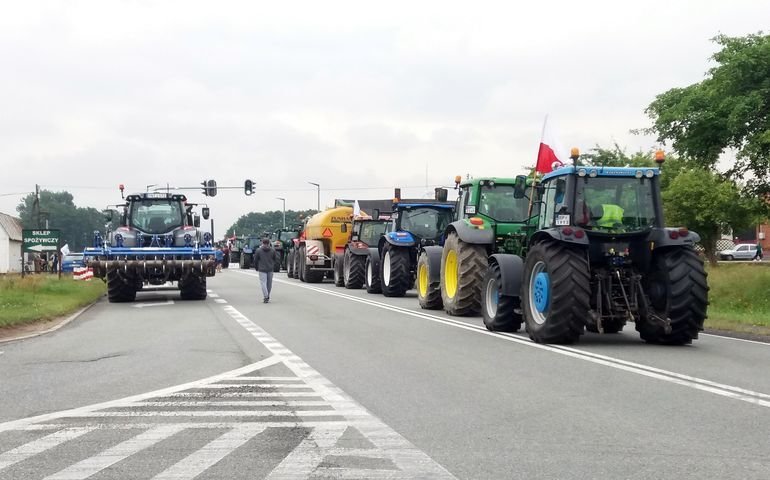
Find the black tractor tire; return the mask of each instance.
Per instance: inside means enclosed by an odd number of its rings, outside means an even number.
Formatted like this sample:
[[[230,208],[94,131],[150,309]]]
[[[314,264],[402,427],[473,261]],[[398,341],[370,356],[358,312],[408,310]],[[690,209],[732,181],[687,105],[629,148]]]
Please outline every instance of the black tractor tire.
[[[697,339],[707,316],[708,294],[707,274],[704,268],[703,261],[691,247],[671,247],[654,253],[652,267],[649,273],[643,280],[643,288],[648,297],[651,309],[660,317],[670,319],[671,332],[667,334],[663,326],[658,323],[650,321],[636,321],[636,327],[642,339],[649,343],[676,345],[690,344],[693,339]]]
[[[344,259],[344,272],[345,288],[350,289],[361,289],[365,282],[366,266],[366,257],[362,255],[355,255],[349,250],[347,250]]]
[[[300,249],[296,249],[294,255],[294,267],[293,278],[300,280],[300,268],[302,256],[299,250]]]
[[[481,307],[484,325],[490,331],[516,332],[522,327],[523,319],[520,308],[520,298],[518,297],[502,294],[502,273],[500,267],[496,262],[488,267],[482,284]]]
[[[333,274],[334,285],[337,287],[345,287],[344,266],[344,254],[335,254],[334,259],[334,264],[333,268],[334,276]]]
[[[277,252],[278,257],[279,257],[278,261],[274,264],[273,272],[276,273],[280,272],[282,268],[283,254],[282,252]]]
[[[379,263],[373,260],[370,255],[366,257],[365,264],[365,286],[367,293],[374,294],[382,293],[381,282],[379,268]]]
[[[117,269],[113,268],[108,269],[106,274],[108,293],[108,301],[111,303],[133,302],[136,297],[136,290],[133,285],[133,281],[124,281]]]
[[[311,266],[307,264],[305,254],[305,249],[303,248],[302,256],[301,273],[301,278],[304,282],[309,283],[320,283],[324,280],[326,272],[324,271],[314,270],[310,268]]]
[[[449,314],[455,316],[477,315],[481,308],[481,290],[484,274],[487,268],[487,253],[484,246],[466,243],[461,240],[456,232],[451,232],[447,237],[443,247],[441,265],[441,292],[444,310]],[[456,259],[455,281],[451,284],[451,278],[447,275],[454,275],[447,270],[447,261],[453,257]]]
[[[385,244],[380,261],[380,275],[382,294],[387,297],[403,297],[407,291],[411,288],[413,283],[410,268],[410,253],[408,248],[400,247],[396,247],[390,244]]]
[[[441,294],[440,280],[431,281],[431,276],[430,267],[427,254],[423,253],[419,255],[417,263],[417,284],[418,300],[420,307],[424,309],[435,310],[441,309],[443,305]]]
[[[591,290],[589,265],[584,251],[561,242],[543,241],[534,245],[529,251],[525,260],[522,294],[521,298],[527,331],[531,339],[538,343],[568,344],[576,342],[584,330],[585,320],[589,315]],[[546,298],[543,312],[539,311],[534,304],[534,295],[543,292],[538,286],[544,285]],[[543,281],[536,285],[539,273],[544,273]]]
[[[179,282],[180,296],[181,300],[205,300],[207,296],[207,280],[205,276],[197,276],[191,275],[186,279]]]

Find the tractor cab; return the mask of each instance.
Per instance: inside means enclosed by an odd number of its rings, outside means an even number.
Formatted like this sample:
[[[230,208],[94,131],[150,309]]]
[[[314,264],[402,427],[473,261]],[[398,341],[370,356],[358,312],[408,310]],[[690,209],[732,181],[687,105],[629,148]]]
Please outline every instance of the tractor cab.
[[[435,245],[440,244],[445,229],[453,221],[453,203],[425,203],[417,201],[415,202],[400,202],[394,205],[394,210],[392,226],[394,231],[388,233],[396,239],[408,238],[406,234],[421,245]]]

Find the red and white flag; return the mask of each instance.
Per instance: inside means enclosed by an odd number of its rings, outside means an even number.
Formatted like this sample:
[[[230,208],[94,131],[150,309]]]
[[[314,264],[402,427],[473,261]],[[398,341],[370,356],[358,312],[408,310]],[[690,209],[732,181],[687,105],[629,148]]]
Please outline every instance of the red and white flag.
[[[566,160],[568,157],[568,153],[561,143],[555,132],[554,126],[548,122],[548,116],[546,116],[543,127],[536,165],[536,172],[541,173],[548,173],[566,164]]]

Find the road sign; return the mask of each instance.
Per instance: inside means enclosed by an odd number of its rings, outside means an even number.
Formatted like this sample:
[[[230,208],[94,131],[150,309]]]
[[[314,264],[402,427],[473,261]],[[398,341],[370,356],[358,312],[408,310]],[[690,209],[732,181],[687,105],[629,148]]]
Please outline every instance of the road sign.
[[[44,252],[57,252],[60,238],[60,231],[56,229],[39,229],[41,230],[24,229],[22,246],[24,252],[35,252],[39,253]]]

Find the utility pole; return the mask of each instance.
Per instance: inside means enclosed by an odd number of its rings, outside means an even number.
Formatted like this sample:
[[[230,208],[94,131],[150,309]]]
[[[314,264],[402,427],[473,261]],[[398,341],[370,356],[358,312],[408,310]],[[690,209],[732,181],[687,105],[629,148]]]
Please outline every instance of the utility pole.
[[[308,182],[308,183],[317,187],[317,211],[320,212],[320,184],[312,182]]]
[[[276,199],[278,199],[282,201],[283,202],[283,206],[282,211],[283,212],[282,225],[285,230],[286,226],[286,208],[285,210],[286,199],[282,197],[276,197]]]

